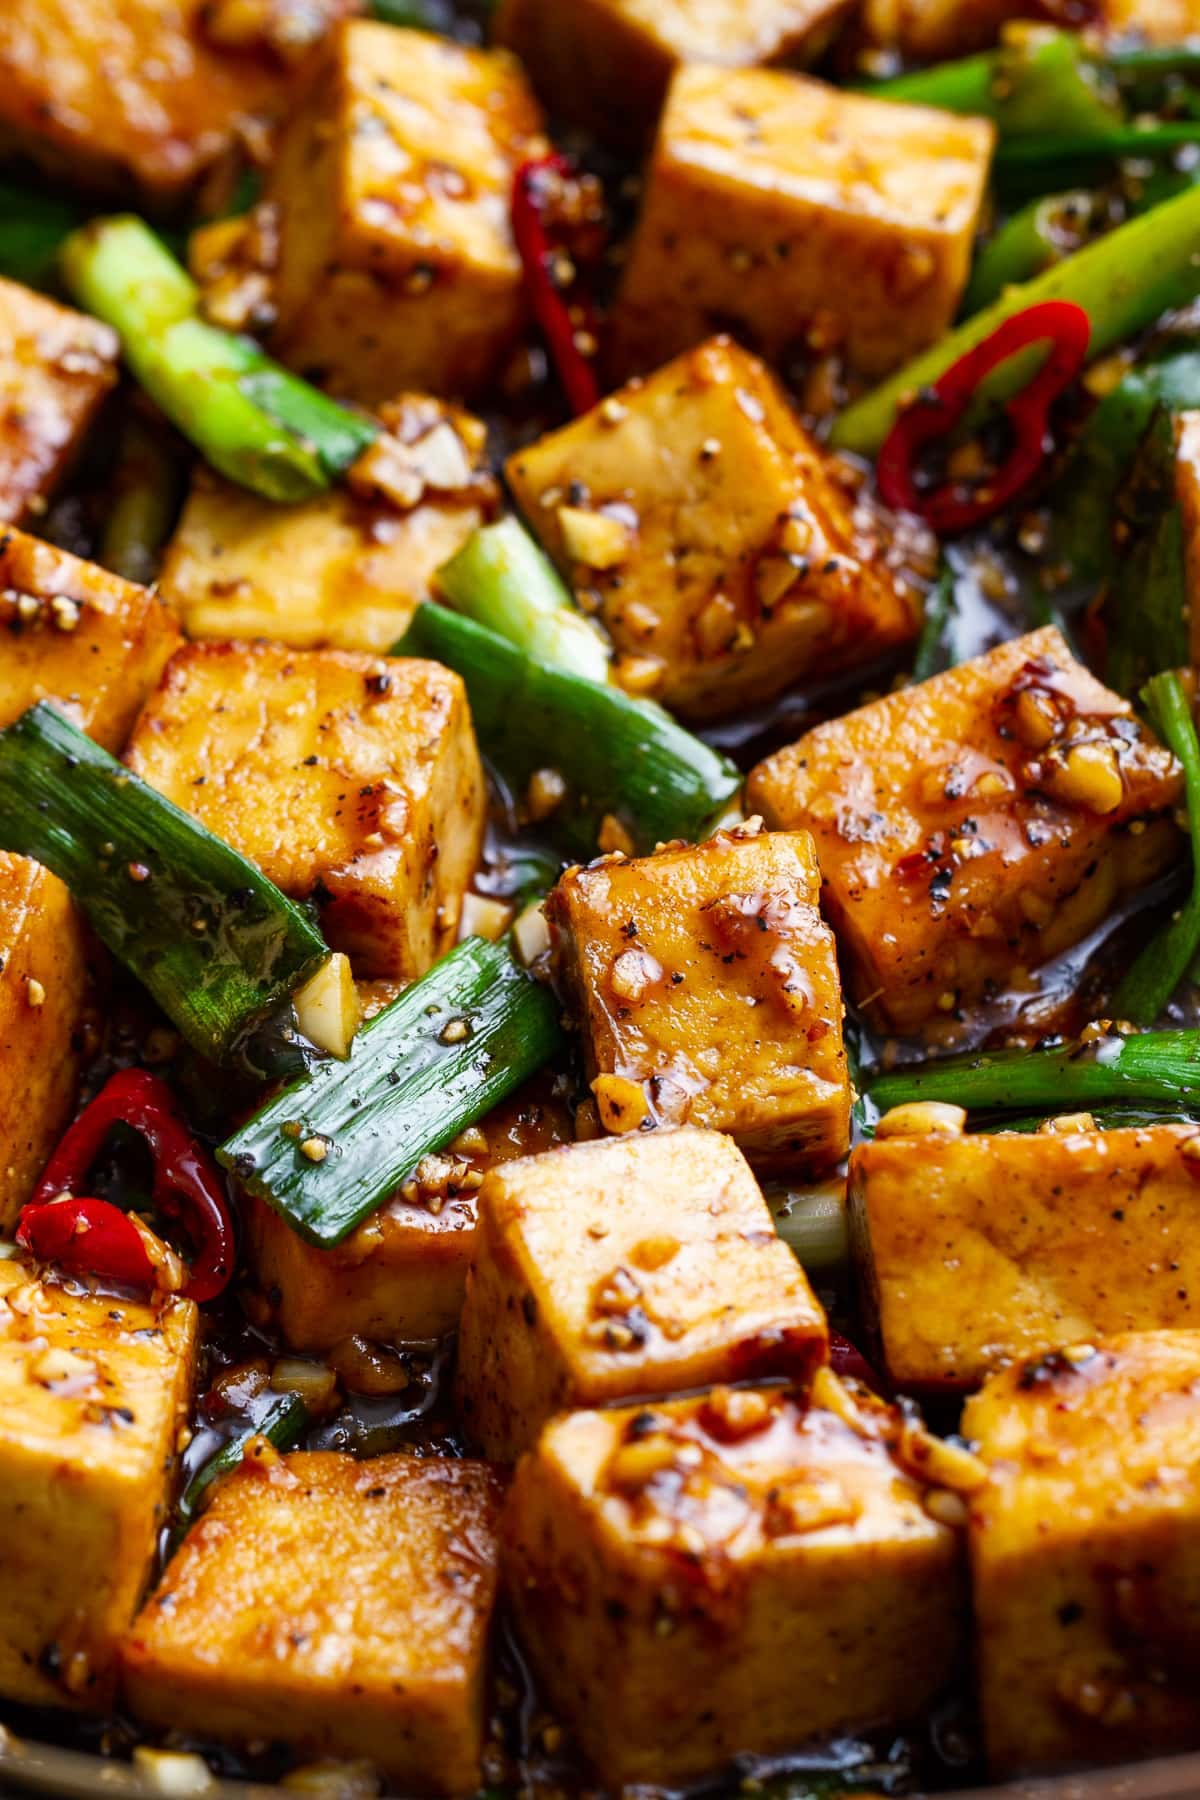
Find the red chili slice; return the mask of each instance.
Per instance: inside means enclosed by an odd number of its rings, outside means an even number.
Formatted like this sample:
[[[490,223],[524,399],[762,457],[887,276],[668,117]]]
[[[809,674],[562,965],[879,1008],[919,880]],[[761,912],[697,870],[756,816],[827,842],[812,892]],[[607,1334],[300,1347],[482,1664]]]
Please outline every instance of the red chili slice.
[[[568,159],[557,153],[524,162],[516,172],[512,201],[512,220],[515,242],[522,262],[528,298],[573,413],[585,413],[599,402],[600,391],[595,369],[580,345],[581,337],[596,338],[596,320],[589,300],[571,285],[560,287],[558,274],[565,247],[554,239],[550,224],[551,200],[560,184],[575,178]]]
[[[952,535],[983,522],[1008,505],[1033,479],[1046,459],[1049,410],[1055,400],[1075,378],[1083,364],[1090,337],[1090,321],[1084,309],[1072,302],[1056,300],[1039,303],[1011,317],[956,362],[900,413],[880,451],[877,464],[878,492],[889,506],[917,514],[941,535]],[[918,483],[917,468],[922,451],[952,433],[988,375],[1009,358],[1043,341],[1051,348],[1038,373],[1004,408],[1015,440],[1007,457],[975,491],[952,481],[926,491]]]
[[[193,1248],[184,1295],[198,1301],[212,1300],[225,1288],[233,1272],[235,1256],[234,1229],[221,1178],[210,1156],[194,1139],[178,1111],[170,1087],[147,1071],[131,1069],[117,1072],[69,1128],[53,1154],[21,1218],[17,1240],[47,1259],[64,1260],[55,1250],[40,1247],[63,1241],[73,1259],[67,1266],[141,1284],[154,1281],[154,1268],[135,1224],[114,1205],[78,1195],[111,1128],[120,1122],[137,1131],[148,1144],[154,1163],[154,1206],[181,1219]],[[75,1208],[75,1230],[69,1235],[70,1208]],[[141,1253],[140,1264],[132,1251],[135,1238]]]

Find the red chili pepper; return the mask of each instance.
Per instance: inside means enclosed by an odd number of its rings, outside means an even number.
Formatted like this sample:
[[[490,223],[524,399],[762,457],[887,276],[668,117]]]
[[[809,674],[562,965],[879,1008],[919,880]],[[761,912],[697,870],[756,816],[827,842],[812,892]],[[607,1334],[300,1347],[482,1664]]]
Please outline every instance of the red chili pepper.
[[[131,1286],[154,1286],[155,1268],[141,1234],[129,1216],[108,1201],[83,1197],[41,1204],[31,1202],[22,1211],[16,1235],[17,1242],[41,1260],[59,1263],[70,1272],[98,1274]]]
[[[882,1385],[877,1374],[852,1342],[836,1331],[829,1331],[829,1353],[830,1365],[836,1375],[856,1379],[877,1392],[882,1392]]]
[[[1084,309],[1072,302],[1058,300],[1039,303],[1005,320],[993,333],[971,349],[900,413],[878,455],[877,470],[879,493],[889,506],[918,514],[941,535],[951,535],[983,522],[1012,501],[1031,482],[1046,458],[1049,407],[1080,371],[1090,339],[1090,321]],[[919,486],[916,467],[922,450],[951,434],[987,376],[1007,359],[1045,340],[1052,348],[1038,373],[1004,408],[1015,440],[1009,454],[980,487],[949,481],[928,491]]]
[[[88,1230],[69,1240],[77,1268],[116,1276],[117,1270],[87,1255],[87,1233],[97,1224],[106,1234],[96,1245],[98,1252],[119,1241],[110,1214],[120,1219],[142,1250],[141,1274],[117,1278],[144,1281],[147,1266],[153,1281],[153,1268],[137,1228],[118,1208],[90,1198],[63,1202],[56,1197],[84,1188],[90,1170],[112,1126],[122,1123],[138,1132],[147,1143],[154,1160],[153,1204],[181,1220],[194,1247],[185,1295],[199,1302],[213,1299],[224,1289],[233,1273],[235,1255],[234,1229],[219,1173],[208,1154],[197,1144],[178,1112],[171,1090],[158,1077],[140,1069],[118,1071],[72,1124],[52,1156],[22,1217],[18,1239],[40,1255],[39,1242],[66,1233],[66,1227],[42,1220],[41,1214],[65,1212],[70,1204],[87,1209],[76,1214]],[[120,1253],[134,1266],[131,1238],[122,1235]]]
[[[564,257],[574,267],[561,242],[554,242],[550,226],[551,204],[574,174],[566,158],[557,153],[524,162],[516,172],[512,201],[512,222],[515,241],[523,265],[527,296],[574,414],[585,413],[597,404],[601,395],[594,366],[580,346],[581,336],[596,338],[596,320],[589,300],[578,291],[572,295],[573,275],[564,288],[559,277]]]

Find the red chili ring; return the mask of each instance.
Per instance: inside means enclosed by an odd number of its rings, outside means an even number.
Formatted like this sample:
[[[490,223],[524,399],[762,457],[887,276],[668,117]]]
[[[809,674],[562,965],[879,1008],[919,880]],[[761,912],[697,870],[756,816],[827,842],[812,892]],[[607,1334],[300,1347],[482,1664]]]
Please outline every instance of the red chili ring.
[[[572,320],[570,309],[554,281],[555,250],[547,228],[545,194],[541,190],[544,176],[551,174],[565,180],[573,175],[570,163],[559,153],[521,163],[515,175],[511,209],[514,238],[522,262],[528,298],[573,413],[586,413],[600,401],[600,391],[595,368],[578,346],[578,326]],[[588,314],[586,328],[594,334],[595,321],[585,303],[580,303]]]

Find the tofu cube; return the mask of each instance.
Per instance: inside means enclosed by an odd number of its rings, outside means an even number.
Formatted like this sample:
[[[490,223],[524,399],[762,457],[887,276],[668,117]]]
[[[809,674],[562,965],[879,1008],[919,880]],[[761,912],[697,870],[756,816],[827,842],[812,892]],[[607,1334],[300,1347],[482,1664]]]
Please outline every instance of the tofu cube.
[[[39,700],[49,700],[111,753],[120,751],[142,706],[181,639],[174,614],[153,592],[10,527],[0,527],[0,727],[9,725]]]
[[[963,1426],[990,1467],[989,1481],[972,1497],[969,1530],[982,1719],[989,1764],[997,1775],[1101,1762],[1116,1763],[1196,1743],[1200,1720],[1195,1671],[1200,1661],[1200,1333],[1163,1331],[1123,1335],[1013,1366],[994,1376],[966,1405]]]
[[[797,1260],[775,1233],[769,1209],[742,1154],[722,1133],[687,1128],[576,1144],[505,1165],[486,1176],[479,1197],[480,1226],[458,1341],[457,1404],[468,1433],[490,1459],[510,1461],[535,1442],[544,1423],[557,1412],[729,1382],[783,1375],[802,1383],[827,1354],[825,1317]]]
[[[151,1573],[172,1493],[179,1435],[186,1422],[197,1356],[197,1313],[194,1304],[176,1299],[153,1305],[38,1281],[23,1261],[0,1261],[0,1695],[25,1704],[103,1711],[114,1703],[119,1643],[132,1621]]]
[[[854,94],[788,71],[726,69],[695,65],[680,69],[672,80],[612,324],[619,365],[635,373],[700,342],[715,329],[733,323],[752,348],[773,362],[813,340],[840,352],[853,370],[869,379],[887,373],[939,338],[953,320],[965,285],[994,142],[994,127],[985,120]]]
[[[956,57],[994,46],[1004,25],[1014,20],[1031,18],[1040,9],[1030,0],[864,0],[858,25],[869,43],[899,52],[905,58],[933,60]]]
[[[673,1786],[724,1767],[736,1754],[782,1752],[821,1733],[915,1717],[960,1663],[963,1628],[959,1533],[925,1511],[921,1488],[895,1463],[883,1439],[896,1425],[889,1408],[853,1402],[825,1370],[817,1388],[840,1395],[836,1411],[776,1389],[718,1389],[708,1396],[572,1414],[552,1422],[517,1468],[502,1530],[506,1581],[522,1638],[550,1701],[608,1785]]]
[[[119,345],[116,334],[102,323],[59,304],[16,283],[0,278],[0,519],[18,522],[45,509],[46,502],[74,460],[115,380]]]
[[[0,1146],[0,1232],[11,1238],[18,1217],[70,1117],[75,1103],[90,999],[88,948],[82,923],[65,886],[40,864],[0,851]]]
[[[654,130],[672,74],[684,63],[703,62],[732,68],[779,61],[811,63],[820,57],[854,0],[715,0],[674,0],[664,7],[661,0],[576,0],[568,7],[555,0],[502,0],[495,22],[495,37],[518,54],[549,106],[606,138],[635,143]]]
[[[237,1744],[266,1738],[304,1756],[367,1760],[391,1777],[402,1792],[473,1793],[481,1783],[486,1648],[497,1583],[496,1537],[501,1489],[495,1473],[482,1463],[395,1454],[360,1462],[347,1455],[317,1452],[247,1460],[221,1484],[205,1514],[189,1533],[126,1641],[123,1657],[125,1699],[136,1716],[149,1723]]]
[[[508,222],[513,178],[521,161],[544,152],[539,108],[515,59],[504,52],[467,49],[434,35],[358,20],[334,34],[325,67],[283,132],[265,199],[278,210],[279,250],[274,293],[278,322],[272,343],[283,359],[349,397],[371,405],[417,385],[437,393],[469,394],[485,386],[519,336],[525,316],[521,266]]]
[[[605,1128],[614,1133],[687,1123],[729,1133],[755,1166],[817,1174],[839,1161],[848,1147],[850,1092],[842,1033],[843,1006],[833,938],[817,911],[819,876],[811,839],[805,832],[769,834],[732,830],[693,847],[674,847],[637,859],[607,858],[566,872],[545,902],[560,975],[581,1028],[585,1067]]]
[[[0,9],[0,151],[28,157],[52,175],[98,191],[134,192],[155,209],[177,203],[207,174],[233,161],[241,135],[257,134],[283,114],[294,92],[300,66],[334,20],[358,8],[358,0],[175,0],[7,0]]]
[[[1190,44],[1200,35],[1200,0],[1101,0],[1096,10],[1099,16],[1096,22],[1101,30],[1117,38],[1131,37],[1150,45],[1169,46]]]
[[[890,1381],[900,1390],[975,1387],[989,1371],[1009,1360],[1123,1331],[1200,1327],[1200,1253],[1194,1233],[1200,1176],[1200,1137],[1195,1126],[1167,1124],[1103,1131],[1057,1127],[1052,1122],[1038,1134],[998,1133],[947,1138],[886,1136],[855,1147],[850,1160],[849,1202],[865,1309],[872,1314]]]
[[[773,697],[786,688],[879,660],[916,635],[921,614],[916,596],[894,575],[832,462],[812,443],[768,369],[727,338],[718,337],[609,399],[591,413],[514,454],[506,466],[508,481],[527,520],[590,611],[596,612],[615,641],[617,679],[638,693],[653,695],[684,715],[704,719]]]
[[[1179,853],[1172,814],[1180,794],[1180,768],[1137,721],[1128,703],[1105,688],[1073,657],[1057,628],[1047,627],[821,726],[757,766],[747,782],[748,804],[774,827],[813,833],[824,882],[824,905],[850,966],[853,996],[879,1027],[908,1033],[1004,989],[1036,987],[1030,972],[1076,943],[1102,921],[1122,894],[1149,881]]]
[[[412,459],[412,504],[358,492],[345,482],[310,501],[285,507],[264,500],[198,464],[185,508],[165,558],[158,585],[192,638],[269,638],[301,649],[324,646],[384,654],[403,635],[419,602],[432,597],[433,573],[456,553],[490,512],[490,480],[478,468],[484,441],[484,425],[424,397],[413,396],[380,412]],[[441,475],[431,465],[432,482],[423,479],[418,458],[440,456],[447,467]]]
[[[479,857],[486,790],[460,677],[434,663],[331,651],[294,651],[267,642],[187,645],[174,656],[138,722],[125,757],[132,770],[247,856],[290,897],[317,899],[327,941],[350,956],[357,974],[415,979],[455,941],[464,892]]]
[[[244,1195],[243,1214],[256,1284],[289,1348],[326,1351],[352,1335],[383,1343],[437,1339],[457,1329],[476,1238],[478,1189],[486,1170],[571,1139],[570,1112],[556,1096],[551,1078],[537,1076],[440,1156],[426,1157],[408,1182],[344,1242],[331,1250],[307,1244],[270,1206]]]

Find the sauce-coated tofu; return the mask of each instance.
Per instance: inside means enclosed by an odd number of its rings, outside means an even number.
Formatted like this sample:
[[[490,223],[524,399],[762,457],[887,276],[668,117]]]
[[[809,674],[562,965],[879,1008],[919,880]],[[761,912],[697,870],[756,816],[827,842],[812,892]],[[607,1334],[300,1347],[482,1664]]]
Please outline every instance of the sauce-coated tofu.
[[[5,0],[0,9],[0,148],[26,154],[54,175],[95,188],[124,191],[131,187],[155,206],[176,201],[208,171],[232,156],[239,132],[259,129],[282,113],[294,88],[297,67],[336,18],[358,7],[354,0],[33,0]]]
[[[510,1164],[488,1175],[479,1195],[480,1228],[459,1335],[457,1399],[465,1429],[488,1457],[508,1462],[533,1443],[551,1414],[643,1395],[663,1395],[727,1381],[783,1376],[802,1382],[827,1351],[825,1317],[798,1262],[777,1236],[760,1189],[740,1152],[724,1134],[685,1128],[572,1145]]]
[[[179,1435],[185,1425],[196,1360],[197,1314],[193,1304],[175,1299],[156,1305],[67,1289],[35,1280],[22,1261],[0,1262],[0,1695],[25,1703],[103,1709],[112,1703],[119,1644],[141,1601],[172,1494]]]
[[[965,1409],[963,1427],[990,1466],[990,1480],[971,1499],[970,1538],[982,1721],[990,1766],[998,1776],[1063,1765],[1121,1761],[1195,1743],[1200,1735],[1200,1469],[1200,1332],[1133,1333],[1012,1367],[993,1377]]]
[[[1131,36],[1152,45],[1170,46],[1189,43],[1200,36],[1200,0],[1101,0],[1097,8],[1099,27],[1117,37]]]
[[[919,603],[886,565],[880,544],[827,459],[807,435],[769,370],[727,338],[717,338],[608,399],[582,418],[519,451],[507,464],[508,481],[534,532],[615,641],[617,679],[640,694],[651,694],[685,715],[707,718],[768,698],[808,678],[824,681],[837,670],[878,660],[916,634]]]
[[[636,372],[700,342],[722,322],[734,321],[751,346],[772,361],[807,343],[838,351],[863,376],[882,376],[937,339],[954,318],[967,276],[994,136],[990,122],[848,93],[801,75],[771,70],[732,71],[696,65],[679,70],[671,85],[613,321],[621,366]]]
[[[11,723],[35,703],[46,698],[111,753],[121,749],[144,702],[180,640],[174,615],[153,592],[14,529],[0,527],[0,727]]]
[[[327,63],[283,133],[266,198],[280,213],[274,345],[284,359],[350,397],[373,405],[408,387],[465,395],[485,385],[515,341],[524,319],[521,268],[508,222],[513,178],[520,161],[541,151],[541,114],[517,62],[505,52],[466,49],[432,35],[359,20],[335,33]]]
[[[821,726],[755,768],[747,784],[748,803],[776,827],[812,831],[824,881],[824,906],[851,966],[854,996],[878,1024],[904,1032],[1012,986],[1031,988],[1029,972],[1073,945],[1103,920],[1121,894],[1152,879],[1178,851],[1171,813],[1180,795],[1180,772],[1173,758],[1137,722],[1128,703],[1096,681],[1071,655],[1058,629],[1047,627]]]
[[[387,1343],[433,1339],[457,1329],[476,1236],[478,1189],[486,1169],[569,1140],[572,1124],[566,1107],[554,1095],[551,1081],[540,1077],[529,1083],[442,1154],[425,1158],[413,1177],[341,1245],[325,1250],[305,1242],[276,1211],[250,1196],[244,1196],[244,1217],[258,1290],[269,1296],[277,1325],[291,1348],[303,1350],[327,1350],[351,1335]]]
[[[905,57],[934,60],[961,56],[994,45],[1005,23],[1034,16],[1040,11],[1035,0],[864,0],[859,23],[865,36],[874,43],[899,51]]]
[[[606,1781],[671,1785],[720,1768],[740,1752],[778,1752],[825,1731],[916,1716],[947,1680],[961,1655],[962,1613],[959,1534],[924,1510],[922,1489],[900,1469],[883,1440],[894,1425],[889,1410],[847,1400],[833,1377],[823,1370],[817,1385],[838,1397],[838,1412],[802,1403],[778,1389],[717,1389],[708,1397],[570,1415],[552,1422],[516,1470],[503,1532],[506,1581],[526,1647],[550,1698]]]
[[[545,903],[561,979],[580,1024],[585,1065],[602,1122],[612,1133],[687,1123],[729,1132],[755,1165],[817,1174],[839,1160],[848,1146],[850,1089],[842,1033],[842,1000],[833,937],[817,911],[819,876],[811,839],[805,832],[768,834],[743,829],[720,833],[697,847],[671,847],[641,859],[608,858],[566,872]]]
[[[453,414],[437,402],[416,398],[386,411],[393,433],[413,451],[413,503],[409,506],[358,494],[344,482],[310,501],[285,507],[266,501],[198,464],[184,511],[166,555],[159,584],[192,638],[265,637],[300,648],[325,647],[384,653],[402,636],[418,603],[432,596],[432,577],[487,517],[486,492],[476,481],[477,458],[483,444],[483,425]],[[462,482],[459,488],[422,484],[418,458],[423,447],[445,464],[444,482]]]
[[[812,62],[821,54],[854,0],[664,0],[575,0],[567,7],[558,0],[502,0],[495,24],[497,39],[518,53],[549,106],[611,139],[634,141],[653,131],[672,73],[683,63],[700,62],[736,67],[786,60]]]
[[[33,861],[0,851],[0,1231],[11,1237],[17,1218],[71,1114],[76,1099],[90,986],[87,947],[82,924],[64,884]]]
[[[857,1146],[850,1159],[849,1198],[864,1301],[876,1325],[889,1378],[898,1389],[976,1386],[986,1373],[1007,1360],[1121,1331],[1200,1326],[1200,1250],[1195,1231],[1200,1190],[1200,1137],[1195,1126],[1163,1124],[1154,1127],[919,1138],[885,1137]]]
[[[323,929],[331,946],[347,953],[363,976],[417,977],[455,940],[463,895],[478,858],[484,821],[485,786],[460,677],[434,663],[331,651],[292,651],[273,644],[191,644],[176,653],[138,722],[125,758],[133,770],[256,863],[284,892],[295,898],[318,897]]]
[[[115,382],[119,340],[110,328],[11,281],[0,279],[0,520],[19,520],[42,510],[81,447],[101,405]]]
[[[295,1753],[370,1761],[393,1778],[400,1792],[469,1793],[480,1785],[487,1641],[497,1582],[495,1542],[501,1487],[485,1464],[390,1454],[363,1462],[331,1452],[276,1457],[269,1451],[224,1479],[204,1517],[192,1528],[127,1640],[123,1658],[125,1697],[136,1716],[152,1723],[236,1743],[283,1740]]]

